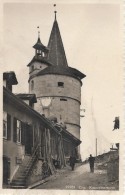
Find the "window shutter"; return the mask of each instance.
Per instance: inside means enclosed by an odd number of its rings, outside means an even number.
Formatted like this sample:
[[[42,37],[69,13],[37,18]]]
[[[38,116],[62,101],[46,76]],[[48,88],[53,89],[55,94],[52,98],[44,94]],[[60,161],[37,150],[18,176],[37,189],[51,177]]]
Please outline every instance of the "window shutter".
[[[16,142],[17,140],[17,119],[15,117],[13,120],[13,141]]]
[[[30,137],[31,143],[31,147],[33,147],[33,128],[34,127],[30,126]]]
[[[11,117],[8,113],[7,115],[7,139],[10,140],[11,140]]]
[[[22,122],[21,123],[21,141],[22,145],[25,145],[25,134],[26,124]]]

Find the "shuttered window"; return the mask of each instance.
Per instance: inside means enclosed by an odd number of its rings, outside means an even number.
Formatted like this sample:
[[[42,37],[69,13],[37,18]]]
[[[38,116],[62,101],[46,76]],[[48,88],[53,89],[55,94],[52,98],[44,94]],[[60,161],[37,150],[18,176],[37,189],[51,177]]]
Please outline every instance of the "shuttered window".
[[[21,144],[24,145],[25,145],[25,140],[26,142],[25,138],[26,134],[26,124],[22,122],[21,123]]]
[[[5,139],[10,140],[11,138],[11,117],[7,112],[3,112],[3,136]]]
[[[17,142],[17,119],[15,117],[13,120],[13,141],[16,142]]]
[[[13,124],[13,141],[19,143],[21,143],[23,146],[25,143],[25,127],[26,125],[21,121],[15,118],[14,117]]]
[[[7,116],[7,140],[11,140],[11,117],[8,113]]]
[[[21,121],[17,120],[17,142],[20,143],[21,143]]]

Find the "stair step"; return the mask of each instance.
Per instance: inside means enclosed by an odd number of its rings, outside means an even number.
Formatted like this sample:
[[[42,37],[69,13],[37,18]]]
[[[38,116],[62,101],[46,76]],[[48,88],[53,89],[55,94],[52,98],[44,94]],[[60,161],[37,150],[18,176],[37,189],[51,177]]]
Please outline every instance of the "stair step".
[[[18,179],[14,179],[12,182],[12,183],[19,182],[25,182],[26,180],[25,179],[21,179],[17,178]]]
[[[25,178],[26,176],[26,172],[24,173],[22,175],[22,173],[15,178]]]
[[[20,181],[25,181],[25,178],[17,178],[13,180],[13,182]]]
[[[21,186],[17,186],[13,185],[9,187],[12,189],[26,189],[27,187],[23,185]]]
[[[20,185],[18,186],[22,185],[25,185],[26,183],[27,182],[18,181],[14,181],[10,184],[13,185]]]
[[[26,176],[26,172],[24,173],[18,173],[14,179],[19,178],[25,178]]]
[[[20,175],[16,178],[23,179],[27,178],[26,177],[26,175]]]
[[[35,161],[36,160],[36,156],[35,155],[33,156],[25,156],[22,162],[22,163],[19,168],[13,179],[13,180],[10,185],[11,185],[11,188],[16,188],[14,189],[26,188],[26,178],[29,172],[31,167]]]
[[[21,186],[19,187],[24,186],[26,186],[26,184],[20,183],[22,184],[18,183],[13,183],[9,186]]]

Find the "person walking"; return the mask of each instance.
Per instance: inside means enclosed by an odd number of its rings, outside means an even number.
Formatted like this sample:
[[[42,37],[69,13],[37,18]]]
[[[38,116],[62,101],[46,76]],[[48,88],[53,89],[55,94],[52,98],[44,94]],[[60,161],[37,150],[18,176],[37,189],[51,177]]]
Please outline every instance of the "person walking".
[[[74,169],[76,161],[76,158],[74,156],[70,156],[69,160],[71,168],[72,168],[73,171]]]
[[[92,172],[93,174],[94,170],[94,163],[95,159],[90,153],[89,162],[90,168],[90,172]]]

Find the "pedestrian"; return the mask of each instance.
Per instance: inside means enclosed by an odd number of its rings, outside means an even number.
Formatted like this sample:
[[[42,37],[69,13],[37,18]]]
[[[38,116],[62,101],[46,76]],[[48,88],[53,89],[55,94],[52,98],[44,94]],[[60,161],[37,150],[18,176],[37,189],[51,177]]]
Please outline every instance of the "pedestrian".
[[[69,160],[71,168],[72,168],[73,171],[74,169],[76,160],[75,156],[70,156]]]
[[[94,164],[95,158],[90,154],[89,160],[90,168],[90,172],[92,172],[93,174],[94,170]]]

